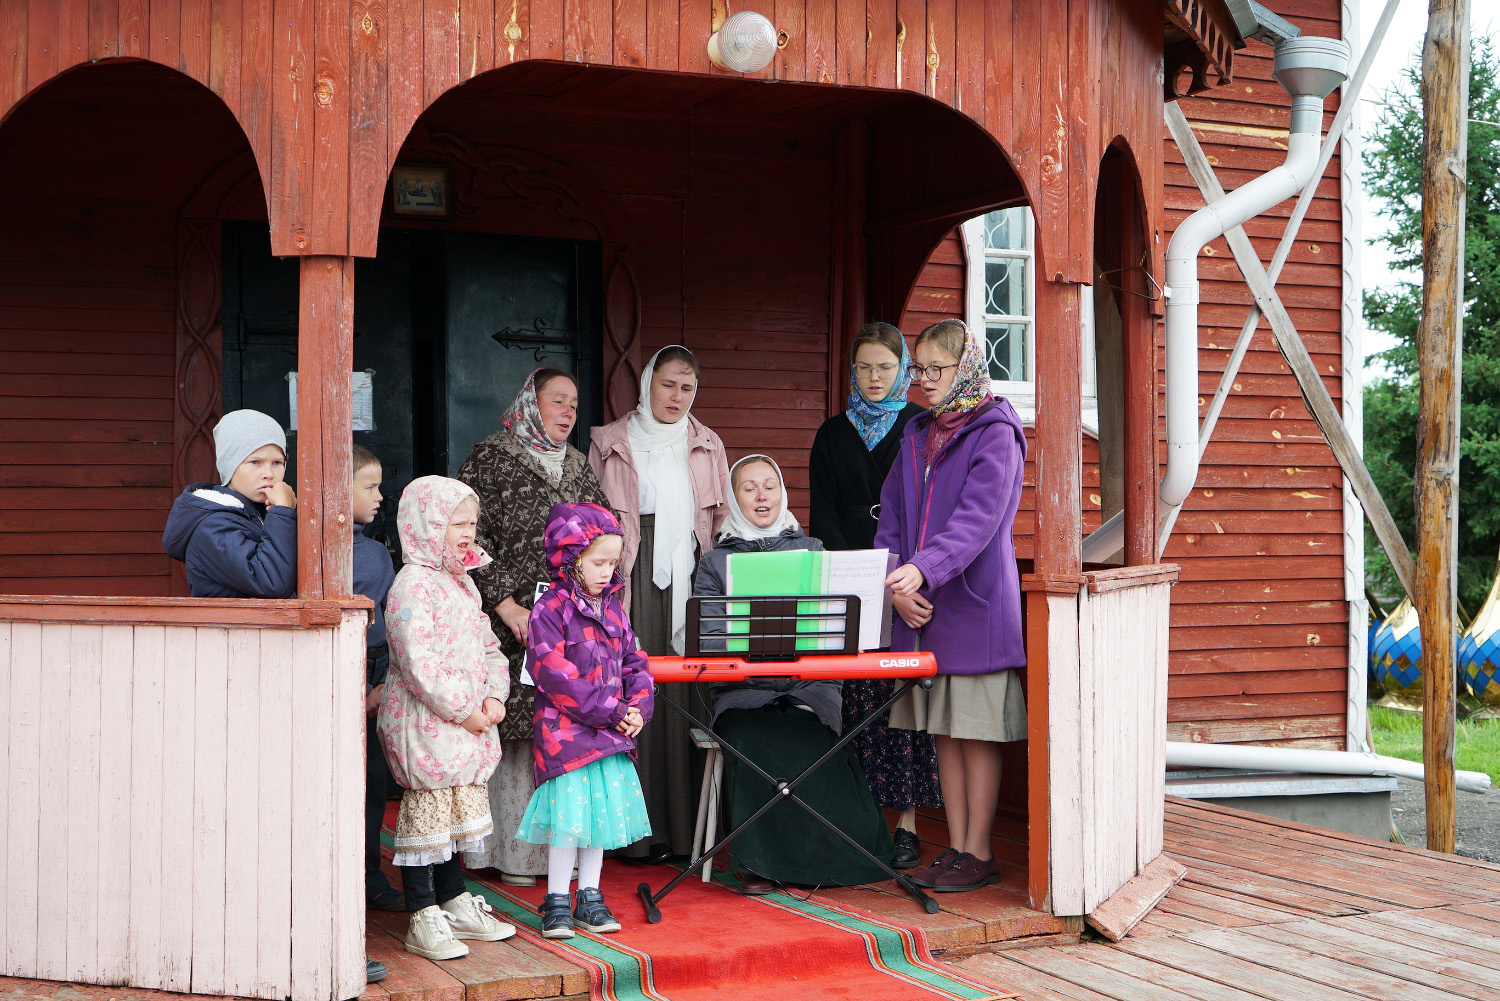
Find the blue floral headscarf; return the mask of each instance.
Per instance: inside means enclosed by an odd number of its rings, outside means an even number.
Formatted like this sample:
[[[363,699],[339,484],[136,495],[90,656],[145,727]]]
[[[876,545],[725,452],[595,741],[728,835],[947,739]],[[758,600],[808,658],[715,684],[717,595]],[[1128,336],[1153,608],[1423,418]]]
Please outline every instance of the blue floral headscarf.
[[[881,402],[871,402],[860,391],[854,370],[854,361],[851,353],[850,378],[850,390],[847,402],[846,414],[868,450],[873,450],[889,433],[907,403],[907,394],[911,384],[909,370],[910,356],[903,336],[896,383]]]

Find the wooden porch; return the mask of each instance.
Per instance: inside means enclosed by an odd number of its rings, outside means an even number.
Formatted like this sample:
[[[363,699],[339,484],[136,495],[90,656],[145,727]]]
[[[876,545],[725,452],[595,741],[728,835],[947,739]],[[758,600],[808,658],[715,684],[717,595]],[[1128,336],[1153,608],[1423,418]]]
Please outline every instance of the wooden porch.
[[[1026,908],[1022,849],[1003,819],[997,826],[997,850],[1012,863],[1000,885],[943,898],[940,914],[924,915],[897,891],[872,886],[821,892],[814,900],[849,907],[921,929],[927,946],[939,960],[1027,1001],[1262,1001],[1370,998],[1439,1000],[1500,998],[1500,867],[1181,800],[1166,804],[1166,852],[1189,869],[1187,877],[1124,942],[1114,945],[1083,936],[1079,921],[1052,917]],[[392,968],[388,980],[365,991],[365,1001],[478,1001],[589,997],[588,970],[548,951],[524,931],[508,943],[474,943],[467,959],[437,965],[403,952],[404,914],[370,914],[367,950]],[[162,992],[0,977],[0,995],[11,1001],[167,1000]],[[939,816],[923,817],[920,833],[930,854],[943,833]],[[619,910],[629,923],[639,920],[628,901]]]

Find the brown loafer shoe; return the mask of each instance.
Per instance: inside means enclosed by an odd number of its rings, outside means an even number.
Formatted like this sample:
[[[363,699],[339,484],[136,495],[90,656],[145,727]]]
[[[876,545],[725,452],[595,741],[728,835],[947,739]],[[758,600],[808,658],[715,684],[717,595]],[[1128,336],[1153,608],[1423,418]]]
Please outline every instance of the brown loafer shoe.
[[[934,884],[934,880],[940,875],[948,870],[960,857],[960,853],[950,848],[941,852],[933,862],[924,868],[908,876],[918,887],[931,888]]]
[[[939,874],[934,880],[930,888],[935,892],[959,892],[973,890],[999,881],[998,864],[996,859],[979,860],[969,853],[964,853],[944,872]]]

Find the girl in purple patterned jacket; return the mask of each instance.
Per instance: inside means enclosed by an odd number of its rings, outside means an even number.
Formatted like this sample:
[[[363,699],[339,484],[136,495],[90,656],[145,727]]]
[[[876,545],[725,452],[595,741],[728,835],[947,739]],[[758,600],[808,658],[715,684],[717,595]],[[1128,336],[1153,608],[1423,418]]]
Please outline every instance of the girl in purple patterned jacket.
[[[576,926],[595,933],[619,931],[620,925],[605,904],[599,886],[604,850],[628,845],[652,833],[634,763],[636,735],[653,713],[653,686],[646,662],[618,595],[626,582],[618,568],[623,542],[622,529],[611,512],[593,503],[560,503],[551,508],[544,539],[554,586],[532,608],[527,639],[530,667],[536,686],[534,717],[534,775],[537,786],[515,836],[525,842],[549,845],[548,888],[541,911],[544,938],[572,938]],[[568,890],[575,863],[579,874],[576,907],[571,905]]]

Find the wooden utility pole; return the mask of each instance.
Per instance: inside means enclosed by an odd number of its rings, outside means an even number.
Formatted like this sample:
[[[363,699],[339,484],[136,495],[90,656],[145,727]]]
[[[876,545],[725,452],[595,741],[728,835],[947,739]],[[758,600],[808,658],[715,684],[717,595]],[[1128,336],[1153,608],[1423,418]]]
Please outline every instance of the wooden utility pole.
[[[1453,853],[1456,834],[1454,754],[1456,723],[1456,526],[1460,448],[1460,404],[1462,343],[1469,52],[1469,5],[1467,0],[1430,0],[1428,26],[1424,44],[1421,89],[1425,126],[1422,188],[1423,306],[1417,341],[1420,392],[1416,474],[1417,598],[1423,649],[1423,746],[1428,849]]]

